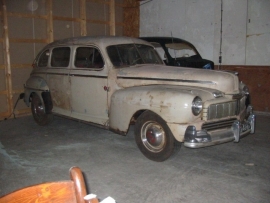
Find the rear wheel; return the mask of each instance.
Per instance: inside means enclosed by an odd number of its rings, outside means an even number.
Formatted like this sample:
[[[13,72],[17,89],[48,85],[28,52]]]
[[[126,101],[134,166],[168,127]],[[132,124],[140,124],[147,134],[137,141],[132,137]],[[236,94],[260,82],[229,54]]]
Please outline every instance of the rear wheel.
[[[35,93],[32,95],[31,108],[32,114],[34,119],[36,123],[42,126],[46,125],[52,121],[53,117],[53,115],[49,113],[49,114],[46,113],[44,103],[42,102],[42,98],[41,98],[36,94]]]
[[[146,111],[138,118],[135,127],[135,138],[137,145],[142,153],[151,160],[160,162],[164,161],[170,157],[174,153],[178,147],[178,143],[173,136],[165,121],[161,117],[154,113],[150,111]]]

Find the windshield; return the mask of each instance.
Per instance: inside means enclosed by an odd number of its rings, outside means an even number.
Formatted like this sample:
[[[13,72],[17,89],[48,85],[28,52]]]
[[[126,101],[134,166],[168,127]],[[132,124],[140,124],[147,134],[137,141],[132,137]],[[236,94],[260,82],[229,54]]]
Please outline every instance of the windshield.
[[[134,65],[139,64],[163,64],[162,60],[160,58],[154,48],[150,46],[138,44],[124,44],[122,45],[114,45],[107,47],[107,51],[111,61],[116,68],[121,67]]]

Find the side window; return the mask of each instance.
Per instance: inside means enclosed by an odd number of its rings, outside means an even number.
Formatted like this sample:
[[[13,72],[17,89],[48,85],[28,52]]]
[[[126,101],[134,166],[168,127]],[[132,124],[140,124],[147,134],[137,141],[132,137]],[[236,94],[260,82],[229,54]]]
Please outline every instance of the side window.
[[[68,67],[70,59],[70,48],[68,47],[60,47],[58,48],[54,48],[52,52],[51,62],[51,66],[54,67]]]
[[[98,49],[90,47],[78,47],[76,51],[75,63],[75,67],[80,68],[101,68],[105,65],[104,64],[101,54]]]
[[[48,64],[49,54],[49,50],[47,50],[43,52],[40,56],[38,62],[38,67],[46,67]]]

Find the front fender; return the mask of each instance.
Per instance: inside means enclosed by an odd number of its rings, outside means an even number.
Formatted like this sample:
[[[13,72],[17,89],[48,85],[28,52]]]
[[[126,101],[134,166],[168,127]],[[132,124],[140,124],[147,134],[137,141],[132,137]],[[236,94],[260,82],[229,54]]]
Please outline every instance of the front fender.
[[[131,119],[135,113],[141,110],[149,110],[156,113],[168,123],[178,123],[180,124],[187,123],[198,118],[192,114],[191,108],[192,102],[197,92],[193,90],[193,92],[186,87],[159,85],[150,85],[148,86],[141,86],[128,88],[116,91],[111,97],[110,116],[110,123],[109,121],[110,128],[123,134],[127,132],[129,125]]]
[[[47,92],[49,91],[49,87],[48,87],[47,83],[44,78],[37,76],[31,76],[26,82],[25,86],[24,87],[24,91],[25,95],[24,97],[24,101],[28,107],[30,104],[30,97],[32,93],[36,93],[37,94],[41,97],[42,92]]]

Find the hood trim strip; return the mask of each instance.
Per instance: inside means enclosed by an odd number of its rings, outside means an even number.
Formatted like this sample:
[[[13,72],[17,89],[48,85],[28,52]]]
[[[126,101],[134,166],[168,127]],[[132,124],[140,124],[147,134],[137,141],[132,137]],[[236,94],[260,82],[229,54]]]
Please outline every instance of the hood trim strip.
[[[152,80],[166,81],[177,82],[192,83],[206,84],[210,84],[215,85],[216,83],[217,82],[208,81],[192,80],[177,79],[173,79],[157,78],[153,78],[137,77],[128,77],[118,76],[117,79],[128,79],[143,80],[149,80],[154,81]]]

